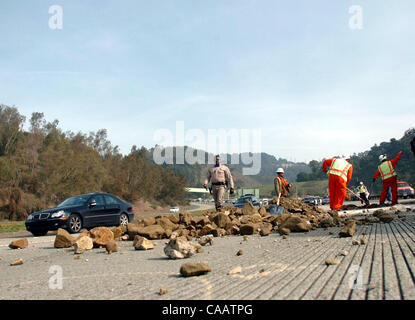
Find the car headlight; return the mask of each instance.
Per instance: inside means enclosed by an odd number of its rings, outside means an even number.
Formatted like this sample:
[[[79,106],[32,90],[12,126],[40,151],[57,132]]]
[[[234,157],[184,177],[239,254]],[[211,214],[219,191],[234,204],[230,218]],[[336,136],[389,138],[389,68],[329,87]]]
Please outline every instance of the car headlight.
[[[51,218],[59,218],[63,216],[64,216],[65,212],[66,211],[61,210],[57,212],[56,212],[51,215]]]
[[[33,220],[34,214],[33,213],[29,215],[27,219],[27,221],[29,221]]]

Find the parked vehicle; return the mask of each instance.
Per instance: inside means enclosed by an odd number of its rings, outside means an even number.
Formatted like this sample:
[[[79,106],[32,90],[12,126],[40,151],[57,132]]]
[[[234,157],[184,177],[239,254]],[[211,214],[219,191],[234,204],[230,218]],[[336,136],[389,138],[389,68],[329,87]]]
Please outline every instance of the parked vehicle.
[[[91,193],[76,196],[67,199],[54,208],[30,214],[25,223],[26,229],[35,236],[41,236],[46,235],[48,231],[60,228],[66,229],[71,233],[79,232],[83,228],[91,228],[101,226],[116,226],[120,225],[127,226],[128,222],[133,220],[134,216],[133,205],[123,201],[114,195],[103,193]]]
[[[317,196],[311,196],[303,198],[302,202],[307,203],[313,205],[322,205],[322,198]]]
[[[260,203],[256,197],[252,195],[246,195],[241,197],[232,205],[236,206],[234,207],[243,208],[246,202],[249,201],[251,202],[253,206],[255,206],[260,207]]]
[[[179,207],[171,207],[170,210],[171,213],[176,213],[180,211]]]
[[[415,198],[415,189],[406,182],[404,181],[398,181],[397,184],[397,189],[398,197],[405,198],[407,198],[412,197],[410,198]]]
[[[323,205],[331,203],[330,202],[330,200],[328,195],[324,195],[322,198],[322,203]]]

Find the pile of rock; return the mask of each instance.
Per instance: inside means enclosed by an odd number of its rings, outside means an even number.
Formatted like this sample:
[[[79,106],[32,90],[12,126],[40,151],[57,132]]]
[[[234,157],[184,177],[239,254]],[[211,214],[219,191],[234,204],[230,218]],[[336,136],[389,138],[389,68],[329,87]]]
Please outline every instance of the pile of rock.
[[[105,227],[97,227],[90,230],[91,231],[83,230],[76,238],[63,229],[58,229],[55,239],[54,246],[56,248],[67,248],[74,247],[74,254],[81,254],[86,251],[95,248],[106,248],[108,253],[117,252],[118,248],[116,241],[121,240],[123,235],[127,230],[125,227],[120,226],[112,229]]]
[[[264,207],[256,208],[248,201],[243,208],[228,207],[223,208],[218,212],[209,212],[201,216],[194,216],[190,213],[180,213],[178,217],[171,215],[143,218],[137,222],[128,224],[127,228],[127,232],[129,240],[134,240],[136,236],[144,237],[151,240],[156,239],[164,239],[181,237],[190,240],[208,235],[215,237],[219,237],[227,235],[247,235],[258,234],[262,236],[266,236],[273,232],[278,232],[286,235],[292,232],[304,232],[321,227],[326,228],[339,225],[340,221],[339,217],[334,217],[322,209],[301,202],[301,201],[289,199],[282,199],[281,204],[285,209],[285,213],[281,215],[272,215],[267,212],[268,207]]]

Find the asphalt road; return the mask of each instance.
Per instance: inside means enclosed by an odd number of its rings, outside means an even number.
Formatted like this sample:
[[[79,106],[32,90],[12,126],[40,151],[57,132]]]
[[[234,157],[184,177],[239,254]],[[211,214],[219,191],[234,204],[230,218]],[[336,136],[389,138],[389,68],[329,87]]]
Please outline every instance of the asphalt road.
[[[338,238],[339,228],[319,229],[304,233],[292,233],[286,240],[277,234],[272,234],[268,237],[252,236],[245,242],[241,236],[215,238],[213,246],[204,246],[204,252],[187,259],[173,260],[167,258],[163,251],[166,240],[157,240],[155,250],[136,251],[130,241],[119,242],[119,252],[108,255],[104,249],[96,249],[83,253],[80,259],[76,259],[72,249],[57,249],[53,247],[54,236],[30,237],[28,249],[14,250],[8,248],[11,239],[0,239],[0,299],[202,299],[236,300],[251,299],[342,299],[374,300],[415,299],[415,211],[406,212],[404,220],[396,218],[389,224],[359,225],[354,238]],[[180,277],[179,270],[182,263],[203,261],[211,265],[212,271],[206,275],[188,278]],[[340,264],[327,266],[324,261],[328,258],[340,259]],[[229,270],[241,266],[241,274],[228,275]],[[10,262],[20,258],[24,260],[24,265],[11,266]],[[365,239],[366,244],[352,245],[354,239]],[[168,293],[160,297],[159,288],[167,288]],[[236,257],[236,252],[242,248],[244,254]],[[414,211],[415,205],[406,205],[402,210],[409,206]],[[349,252],[345,257],[340,254],[345,250]],[[347,214],[359,214],[359,210]],[[59,273],[62,281],[60,288]]]

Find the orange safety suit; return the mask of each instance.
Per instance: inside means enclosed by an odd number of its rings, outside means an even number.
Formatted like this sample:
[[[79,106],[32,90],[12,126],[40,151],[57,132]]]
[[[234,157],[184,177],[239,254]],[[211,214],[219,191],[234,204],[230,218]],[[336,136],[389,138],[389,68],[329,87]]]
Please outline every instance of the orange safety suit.
[[[332,158],[324,161],[323,163],[322,170],[328,173],[329,177],[329,188],[330,208],[334,210],[340,210],[343,205],[346,195],[348,185],[352,176],[353,168],[351,164],[349,163],[342,168],[344,170],[338,170],[334,168],[335,161],[339,161],[338,164],[346,160],[340,159],[336,159]]]
[[[379,203],[382,204],[384,203],[387,196],[388,190],[391,186],[392,198],[392,203],[395,204],[398,202],[397,191],[397,177],[396,173],[394,169],[397,163],[401,157],[402,151],[400,151],[393,160],[389,161],[389,160],[383,162],[378,168],[374,175],[373,180],[374,182],[377,178],[382,177],[383,183],[383,189],[380,198]],[[381,169],[382,164],[386,162],[388,164],[386,172]]]

